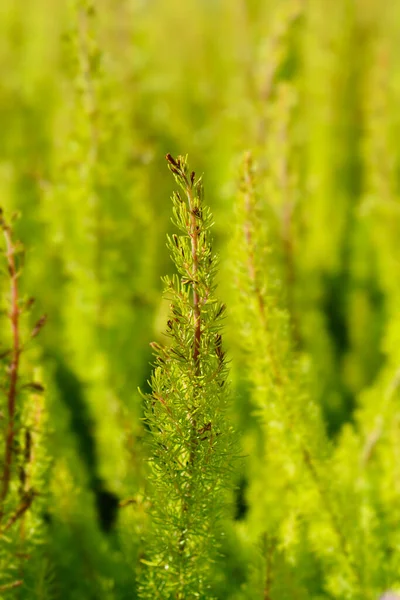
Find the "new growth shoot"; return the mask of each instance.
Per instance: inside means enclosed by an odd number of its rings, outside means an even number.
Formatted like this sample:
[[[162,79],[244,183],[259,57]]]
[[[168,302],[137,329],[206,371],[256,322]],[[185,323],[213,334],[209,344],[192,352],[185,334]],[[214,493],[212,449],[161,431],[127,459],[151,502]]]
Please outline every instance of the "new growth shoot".
[[[186,157],[175,158],[167,154],[168,165],[180,189],[172,195],[174,221],[179,233],[168,237],[168,244],[177,272],[172,278],[165,277],[166,294],[170,301],[170,311],[166,334],[171,342],[165,345],[152,344],[155,355],[155,366],[151,380],[152,393],[146,396],[146,421],[151,433],[151,480],[153,488],[151,494],[151,523],[141,589],[141,598],[175,598],[181,600],[188,598],[210,597],[213,561],[218,544],[218,521],[224,501],[224,491],[227,485],[232,454],[230,428],[226,418],[228,372],[222,343],[221,323],[226,307],[215,298],[217,261],[213,252],[210,234],[213,221],[210,209],[204,205],[202,180],[189,170]]]

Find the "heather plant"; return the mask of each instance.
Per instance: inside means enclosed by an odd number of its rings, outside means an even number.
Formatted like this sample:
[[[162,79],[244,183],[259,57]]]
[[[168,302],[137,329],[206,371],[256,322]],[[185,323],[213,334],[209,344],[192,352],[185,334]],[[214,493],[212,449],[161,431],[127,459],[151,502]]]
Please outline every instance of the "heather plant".
[[[294,580],[296,589],[305,596],[314,588],[317,569],[316,556],[325,564],[325,575],[331,592],[342,598],[348,585],[354,596],[362,591],[359,561],[348,526],[347,513],[341,494],[329,477],[332,468],[331,445],[326,436],[320,409],[315,401],[311,362],[303,352],[299,351],[286,288],[285,263],[281,246],[285,244],[275,223],[276,215],[264,200],[263,192],[257,186],[254,165],[249,154],[244,162],[238,211],[238,237],[234,240],[238,252],[238,265],[235,285],[240,295],[238,320],[241,324],[244,355],[254,404],[262,426],[262,436],[260,456],[253,465],[254,472],[249,491],[250,511],[249,525],[260,540],[265,563],[261,571],[264,575],[260,583],[260,597],[281,591],[284,597],[289,597],[292,588],[285,583],[289,572]],[[269,481],[274,481],[273,487],[265,484]],[[338,582],[339,573],[343,588]],[[301,568],[292,567],[301,563]]]
[[[364,395],[370,402],[357,413],[356,426],[346,426],[334,447],[327,439],[318,401],[320,388],[314,377],[321,368],[325,355],[315,355],[315,345],[309,336],[322,334],[310,326],[311,311],[304,304],[308,291],[302,288],[302,282],[311,284],[312,276],[304,256],[299,256],[298,239],[307,240],[308,232],[302,221],[306,204],[299,194],[301,180],[293,169],[293,143],[296,139],[295,132],[289,133],[283,99],[294,95],[290,87],[277,82],[271,94],[270,106],[273,117],[269,124],[269,144],[259,150],[261,167],[256,174],[250,156],[245,161],[238,213],[238,235],[233,246],[238,250],[238,268],[235,285],[242,299],[237,324],[242,326],[242,341],[254,406],[262,424],[261,460],[255,464],[248,494],[251,523],[265,528],[258,531],[261,552],[259,571],[253,569],[254,582],[247,592],[251,598],[256,592],[262,597],[309,597],[326,593],[339,598],[376,598],[384,588],[397,586],[394,567],[382,558],[393,546],[389,536],[381,535],[388,518],[383,500],[375,498],[379,486],[372,469],[366,472],[366,463],[375,452],[375,444],[389,425],[390,405],[395,412],[396,382],[396,366],[388,382],[385,371],[375,390]],[[360,263],[360,254],[372,251],[361,235],[365,233],[363,220],[354,220],[356,252],[354,291],[349,287],[354,308],[362,303],[365,292],[360,287],[360,280],[370,277],[376,262]],[[385,125],[376,127],[378,115],[386,122],[387,112],[380,103],[368,117],[372,126],[367,142],[369,150],[388,145],[382,134]],[[380,198],[385,197],[391,177],[378,177],[377,161],[369,169],[374,192],[379,181],[384,185]],[[373,431],[361,434],[367,410],[371,419],[374,414],[372,404],[379,407]],[[380,204],[376,194],[369,196],[361,212],[370,214]],[[374,331],[358,329],[360,315],[353,313],[352,331],[361,336],[372,336]],[[382,81],[367,96],[373,102],[377,96],[382,103]],[[380,245],[380,252],[391,244],[386,222],[385,242]],[[390,282],[394,267],[392,263],[382,270]],[[304,350],[308,345],[316,359],[311,362]],[[387,457],[387,468],[394,474],[394,463]],[[313,319],[323,317],[317,304]],[[358,360],[362,360],[364,351],[358,345]],[[384,261],[395,256],[392,246]],[[369,227],[374,232],[379,231],[376,222]],[[382,61],[376,71],[383,76]],[[258,448],[250,441],[252,453]],[[396,328],[393,324],[389,328],[392,335]],[[382,165],[391,164],[387,156]],[[369,290],[374,284],[368,279]]]
[[[8,332],[3,335],[1,351],[1,429],[2,451],[1,455],[0,524],[1,549],[0,554],[0,593],[13,592],[19,597],[19,590],[28,593],[35,588],[33,574],[45,561],[45,557],[41,556],[40,547],[44,537],[44,523],[42,514],[48,484],[47,473],[49,462],[43,442],[47,419],[42,395],[44,391],[38,372],[33,374],[25,357],[34,338],[38,336],[46,320],[45,316],[40,317],[29,334],[26,330],[25,315],[31,308],[34,302],[33,297],[25,298],[21,293],[19,283],[22,267],[24,250],[22,244],[16,240],[11,226],[0,208],[0,225],[3,236],[3,257],[2,326],[8,325]]]
[[[211,598],[212,569],[218,547],[219,519],[223,508],[233,460],[232,435],[226,410],[229,391],[225,353],[222,343],[221,323],[226,307],[215,298],[217,262],[210,235],[213,215],[203,201],[202,180],[189,170],[186,158],[167,155],[168,165],[182,191],[173,194],[173,220],[180,233],[168,237],[168,246],[178,274],[165,278],[166,294],[171,303],[166,332],[172,343],[165,345],[154,344],[155,366],[150,383],[152,391],[146,397],[145,417],[150,436],[150,523],[146,540],[139,596],[143,598]]]
[[[110,88],[112,80],[106,53],[99,49],[100,28],[92,2],[80,1],[71,3],[63,51],[65,74],[63,85],[65,103],[57,116],[60,140],[54,140],[54,163],[50,179],[42,193],[42,217],[46,225],[45,233],[56,257],[52,266],[59,283],[59,294],[69,301],[58,302],[56,294],[52,308],[57,325],[48,335],[46,347],[55,401],[54,419],[68,452],[59,452],[55,446],[57,473],[53,486],[52,534],[59,578],[68,581],[77,573],[70,593],[78,598],[101,597],[113,598],[127,588],[134,589],[134,573],[127,568],[121,575],[120,567],[127,561],[134,562],[137,549],[137,523],[141,517],[126,500],[133,497],[141,487],[140,453],[134,454],[132,448],[140,431],[140,407],[133,403],[129,391],[132,379],[136,384],[141,365],[127,349],[133,350],[131,331],[136,328],[138,345],[146,332],[148,306],[151,302],[151,285],[143,293],[137,289],[144,272],[151,279],[151,255],[136,268],[137,257],[129,246],[142,224],[146,229],[146,212],[130,202],[134,187],[134,174],[130,168],[122,120],[126,115]],[[83,577],[85,555],[90,566],[90,577]],[[63,339],[63,351],[58,350],[60,331]],[[75,553],[64,553],[67,547],[75,548]]]

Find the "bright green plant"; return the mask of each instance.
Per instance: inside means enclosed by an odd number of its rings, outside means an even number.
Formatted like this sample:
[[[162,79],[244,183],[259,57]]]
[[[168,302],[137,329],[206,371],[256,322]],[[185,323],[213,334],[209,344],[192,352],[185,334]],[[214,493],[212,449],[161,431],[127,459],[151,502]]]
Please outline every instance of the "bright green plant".
[[[235,240],[238,257],[236,285],[240,295],[239,317],[242,330],[241,335],[254,403],[262,425],[262,447],[260,460],[255,462],[253,480],[250,486],[251,515],[249,525],[263,541],[264,564],[262,568],[263,576],[257,585],[260,595],[282,594],[284,598],[295,592],[285,584],[288,570],[297,593],[306,598],[310,592],[327,590],[336,597],[354,598],[367,590],[367,580],[363,581],[359,540],[350,524],[350,516],[355,506],[351,489],[345,502],[340,485],[329,476],[333,469],[331,445],[326,436],[320,408],[315,401],[312,366],[308,357],[298,350],[288,297],[284,255],[275,213],[264,200],[263,187],[257,186],[257,176],[251,157],[247,156],[244,165],[238,212],[238,236]],[[322,587],[318,589],[317,575],[319,562],[323,568]]]
[[[185,600],[191,598],[211,598],[212,569],[218,546],[218,519],[222,513],[233,459],[232,436],[226,412],[229,391],[225,353],[222,346],[221,322],[226,308],[215,297],[217,260],[212,248],[210,233],[212,218],[210,210],[203,202],[202,180],[189,171],[186,158],[167,155],[168,165],[182,191],[173,194],[173,220],[180,233],[168,237],[168,246],[178,274],[165,278],[166,294],[171,303],[167,331],[171,344],[165,345],[153,344],[156,360],[150,384],[152,392],[146,396],[145,421],[150,431],[150,524],[145,547],[144,569],[141,574],[140,597]]]

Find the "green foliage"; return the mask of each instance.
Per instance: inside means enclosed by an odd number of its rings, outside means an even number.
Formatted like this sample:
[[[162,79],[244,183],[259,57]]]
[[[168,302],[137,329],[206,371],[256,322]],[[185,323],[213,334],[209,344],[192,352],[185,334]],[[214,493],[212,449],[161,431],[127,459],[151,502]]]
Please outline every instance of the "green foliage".
[[[228,391],[225,353],[222,347],[221,323],[226,307],[215,299],[216,257],[213,253],[210,232],[212,217],[210,210],[203,202],[203,182],[190,172],[185,158],[167,156],[169,167],[183,193],[175,192],[172,198],[174,223],[181,234],[168,237],[168,247],[179,275],[165,278],[166,294],[171,303],[167,329],[171,344],[162,346],[153,342],[156,358],[155,368],[150,382],[152,393],[146,396],[145,419],[150,431],[151,463],[150,527],[147,535],[148,547],[143,562],[147,567],[143,574],[139,598],[211,598],[212,565],[218,546],[219,518],[222,510],[232,467],[231,433],[226,413]]]
[[[254,473],[250,497],[253,502],[250,521],[259,537],[268,540],[264,552],[266,562],[271,562],[271,553],[283,554],[287,564],[307,560],[307,551],[327,561],[326,571],[338,571],[342,579],[356,592],[359,584],[359,570],[345,526],[345,518],[337,491],[331,483],[329,475],[331,471],[330,446],[326,437],[319,407],[313,399],[310,361],[297,349],[295,324],[291,320],[289,300],[285,295],[285,265],[280,247],[285,243],[277,234],[280,230],[274,226],[274,215],[269,207],[263,205],[256,187],[254,169],[250,155],[245,158],[238,215],[238,238],[234,243],[239,250],[236,286],[240,294],[241,309],[236,317],[243,330],[243,341],[254,401],[263,427],[262,451]],[[264,587],[264,594],[272,594],[269,571],[273,567],[268,567]],[[338,594],[342,598],[346,590],[334,583]],[[265,481],[275,481],[274,486],[265,486]]]
[[[0,597],[22,600],[115,600],[141,598],[215,598],[219,600],[375,600],[400,590],[399,355],[399,103],[400,97],[399,4],[388,0],[120,0],[31,0],[27,2],[0,2],[0,125],[0,202],[6,216],[18,213],[21,218],[2,221],[0,296]],[[164,241],[170,229],[170,179],[162,157],[186,152],[204,175],[210,209],[202,202],[202,180],[191,175],[184,158],[168,160],[180,190],[173,198],[173,220],[179,231]],[[50,317],[40,336],[31,338],[45,312]]]

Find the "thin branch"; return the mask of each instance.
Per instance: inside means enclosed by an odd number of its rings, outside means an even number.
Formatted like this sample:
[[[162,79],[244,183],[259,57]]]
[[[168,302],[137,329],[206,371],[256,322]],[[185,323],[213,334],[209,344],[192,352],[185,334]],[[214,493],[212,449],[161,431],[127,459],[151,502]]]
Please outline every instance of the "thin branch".
[[[276,545],[273,540],[268,540],[267,534],[265,534],[265,549],[266,553],[265,576],[265,580],[264,589],[263,600],[272,600],[271,595],[271,590],[273,578],[272,573],[273,561]]]
[[[193,302],[194,324],[195,330],[194,334],[193,357],[196,375],[200,376],[200,363],[199,358],[200,354],[201,334],[201,316],[200,301],[197,282],[198,274],[198,230],[195,213],[194,212],[194,200],[192,187],[188,183],[188,188],[187,192],[190,212],[190,231],[193,266],[193,279],[192,283],[193,295]]]
[[[9,385],[7,395],[7,402],[8,420],[5,443],[4,463],[2,477],[2,484],[0,494],[0,522],[4,514],[4,502],[8,493],[10,482],[13,458],[13,446],[15,435],[15,420],[17,393],[17,388],[19,373],[20,356],[21,352],[20,343],[19,304],[18,273],[15,259],[16,249],[12,239],[12,234],[10,228],[1,217],[0,225],[1,224],[6,244],[6,255],[10,279],[10,300],[11,308],[9,316],[11,325],[12,339],[11,360],[9,370]]]
[[[286,398],[285,387],[288,375],[279,368],[279,361],[275,354],[269,338],[271,333],[267,316],[264,297],[258,281],[255,259],[255,251],[252,225],[252,210],[254,210],[254,184],[252,174],[252,165],[250,152],[246,157],[244,172],[244,198],[246,219],[244,225],[244,233],[247,255],[248,276],[257,299],[261,327],[265,334],[268,354],[273,377],[276,385],[276,392],[283,407],[287,427],[295,432],[296,428],[290,413],[291,408]],[[338,538],[339,545],[351,568],[359,584],[361,585],[361,577],[357,566],[351,556],[348,543],[343,534],[338,517],[324,488],[310,452],[305,443],[298,439],[299,450],[304,464],[308,470],[315,484],[323,505],[330,519],[332,527]]]
[[[252,158],[250,153],[247,153],[245,161],[243,182],[244,184],[244,205],[246,218],[244,221],[244,235],[247,252],[247,261],[248,275],[256,297],[258,309],[262,327],[269,335],[270,329],[266,312],[265,302],[261,288],[259,284],[255,259],[255,253],[253,231],[251,223],[252,210],[254,210],[253,201],[255,193],[252,172]],[[273,350],[269,341],[268,335],[266,339],[268,347],[268,353],[270,360],[273,376],[278,386],[282,385],[282,379]]]

